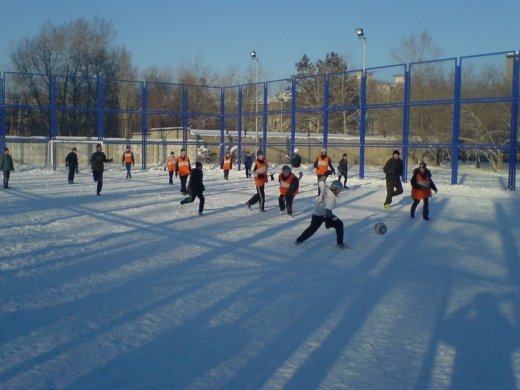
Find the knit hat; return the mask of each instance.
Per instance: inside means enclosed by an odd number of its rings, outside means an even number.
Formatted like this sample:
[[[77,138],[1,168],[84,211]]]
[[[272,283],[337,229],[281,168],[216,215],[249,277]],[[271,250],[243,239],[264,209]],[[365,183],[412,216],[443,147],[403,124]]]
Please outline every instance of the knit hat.
[[[196,161],[195,166],[197,168],[202,168],[203,166],[202,162],[198,161]]]
[[[289,171],[289,172],[291,171],[291,167],[289,165],[285,165],[282,167],[282,171]]]
[[[258,150],[257,152],[257,156],[263,156],[264,154],[262,150]]]
[[[399,150],[394,150],[393,153],[393,155],[397,155],[395,154],[399,155],[400,155],[400,154]]]

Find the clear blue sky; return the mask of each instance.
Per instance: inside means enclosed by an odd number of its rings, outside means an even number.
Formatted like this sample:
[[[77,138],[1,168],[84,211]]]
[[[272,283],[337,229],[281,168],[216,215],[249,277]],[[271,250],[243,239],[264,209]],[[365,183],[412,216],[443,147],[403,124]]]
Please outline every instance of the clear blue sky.
[[[350,68],[360,68],[362,64],[362,45],[353,31],[357,27],[363,27],[367,38],[367,67],[392,65],[391,50],[398,48],[403,38],[427,30],[445,58],[520,49],[519,0],[429,0],[390,0],[370,1],[336,0],[150,0],[146,1],[126,0],[2,0],[0,4],[0,71],[7,71],[7,55],[10,45],[23,38],[36,36],[43,23],[50,21],[57,25],[70,22],[82,17],[89,19],[95,16],[111,21],[117,34],[116,43],[123,45],[131,52],[135,64],[140,71],[152,65],[176,67],[202,56],[204,64],[223,74],[232,65],[239,72],[245,72],[253,67],[249,52],[253,49],[257,51],[260,63],[261,79],[275,79],[288,77],[295,72],[295,63],[306,53],[313,61],[324,57],[327,52],[334,51],[346,57]]]

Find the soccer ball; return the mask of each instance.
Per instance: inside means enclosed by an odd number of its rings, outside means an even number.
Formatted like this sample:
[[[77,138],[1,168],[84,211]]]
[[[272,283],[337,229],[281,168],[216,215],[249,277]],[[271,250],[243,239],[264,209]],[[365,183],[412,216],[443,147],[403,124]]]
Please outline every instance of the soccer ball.
[[[380,222],[381,223],[376,223],[374,226],[374,231],[378,234],[382,235],[386,233],[387,229],[386,225],[385,224]]]

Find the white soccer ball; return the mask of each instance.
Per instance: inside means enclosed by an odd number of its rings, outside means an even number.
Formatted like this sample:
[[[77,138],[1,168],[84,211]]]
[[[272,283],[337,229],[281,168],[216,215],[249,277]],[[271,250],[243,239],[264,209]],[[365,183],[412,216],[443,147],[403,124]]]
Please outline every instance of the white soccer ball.
[[[376,223],[374,226],[374,231],[378,234],[382,235],[386,233],[387,232],[387,228],[385,224],[380,222],[381,223]]]

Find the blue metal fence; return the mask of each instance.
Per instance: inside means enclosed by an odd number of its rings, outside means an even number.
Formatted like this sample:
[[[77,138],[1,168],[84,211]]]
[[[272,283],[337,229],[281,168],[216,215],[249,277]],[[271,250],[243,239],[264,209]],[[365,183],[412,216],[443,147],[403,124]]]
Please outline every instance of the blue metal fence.
[[[147,149],[149,129],[168,122],[182,128],[182,147],[192,145],[187,133],[194,123],[200,123],[219,133],[218,151],[221,157],[229,144],[236,142],[239,164],[245,146],[267,150],[275,142],[291,151],[298,145],[311,144],[310,138],[300,142],[296,137],[306,126],[308,135],[317,128],[321,146],[359,147],[359,177],[365,177],[365,153],[370,148],[385,147],[402,148],[405,165],[411,150],[432,148],[450,150],[451,184],[457,184],[460,154],[473,150],[495,150],[508,158],[508,189],[515,190],[517,163],[519,150],[518,121],[520,82],[520,53],[515,51],[371,68],[340,73],[311,76],[295,76],[287,79],[224,87],[124,80],[96,79],[4,72],[0,80],[0,145],[3,149],[8,135],[12,141],[27,142],[33,134],[53,139],[63,135],[68,120],[89,127],[83,123],[95,124],[95,129],[84,130],[81,135],[93,136],[105,141],[114,127],[126,126],[121,143],[132,143],[126,127],[138,130],[142,147],[142,167],[147,168]],[[479,135],[467,118],[476,115],[484,128],[493,122],[482,113],[497,110],[509,107],[503,116],[509,115],[507,137],[501,132],[484,131]],[[391,139],[371,140],[369,134],[372,117],[392,115],[401,131]],[[472,78],[481,60],[487,66],[505,57],[509,60],[504,71],[490,67],[490,88]],[[8,113],[16,111],[40,116],[40,122],[27,120],[25,134],[16,133],[12,123],[8,126]],[[437,129],[421,129],[416,118],[443,117]],[[374,75],[387,75],[395,71],[403,79],[398,83],[375,79]],[[285,127],[288,144],[270,140],[269,136],[273,131],[281,134]],[[69,84],[83,91],[77,101],[71,98]],[[304,101],[306,90],[311,90],[317,99]],[[248,141],[245,136],[255,130],[255,142]],[[236,133],[236,141],[226,137],[229,131]],[[47,130],[39,128],[33,123],[45,123]],[[346,83],[352,93],[345,98]],[[356,140],[346,136],[347,132],[354,133]],[[199,98],[205,100],[205,106],[199,106]],[[69,117],[81,115],[83,119]],[[338,130],[343,125],[344,133]]]

